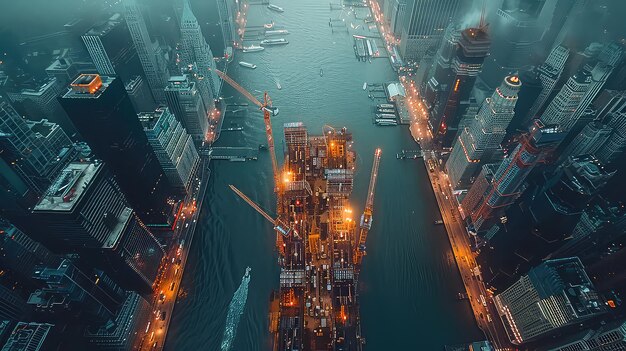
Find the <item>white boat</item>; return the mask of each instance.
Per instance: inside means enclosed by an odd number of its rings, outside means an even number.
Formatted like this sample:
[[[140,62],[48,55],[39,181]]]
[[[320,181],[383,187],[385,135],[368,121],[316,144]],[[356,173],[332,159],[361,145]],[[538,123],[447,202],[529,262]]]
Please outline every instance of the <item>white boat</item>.
[[[391,119],[395,120],[396,118],[397,117],[393,114],[376,114],[377,118],[380,119]]]
[[[272,23],[264,24],[264,28],[269,29],[270,29],[274,26],[274,22],[270,22]]]
[[[284,12],[284,9],[276,5],[271,4],[267,6],[268,8],[268,9],[278,12]]]
[[[280,91],[282,88],[282,87],[280,83],[278,82],[276,82],[277,87]]]
[[[288,42],[287,40],[283,38],[278,38],[280,39],[268,39],[262,40],[260,44],[263,46],[270,45],[283,45],[288,44]]]
[[[288,30],[282,29],[278,30],[269,30],[265,31],[265,35],[268,36],[281,35],[285,35],[289,34]]]
[[[243,51],[244,53],[251,52],[263,51],[265,48],[261,46],[251,45],[247,47],[243,47]]]
[[[254,69],[258,67],[254,64],[253,64],[246,62],[240,61],[239,64],[240,65],[244,67]]]
[[[394,105],[392,104],[378,104],[380,105],[376,105],[380,108],[394,108]]]
[[[363,90],[366,90],[367,88],[367,84],[365,81],[363,85]]]
[[[381,126],[396,126],[397,124],[398,123],[394,120],[382,119],[377,119],[375,120],[376,124],[377,124]]]

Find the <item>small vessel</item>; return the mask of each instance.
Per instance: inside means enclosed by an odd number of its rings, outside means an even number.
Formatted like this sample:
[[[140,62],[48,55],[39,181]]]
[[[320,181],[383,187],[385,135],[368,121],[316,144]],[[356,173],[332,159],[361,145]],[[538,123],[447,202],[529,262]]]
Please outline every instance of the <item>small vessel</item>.
[[[395,126],[397,125],[397,121],[390,119],[375,119],[376,124],[380,125],[381,126]]]
[[[260,42],[262,43],[259,43],[263,46],[268,45],[284,45],[288,44],[288,42],[287,40],[283,38],[278,38],[280,39],[266,39]]]
[[[396,118],[397,117],[393,114],[376,114],[377,118],[380,119],[391,119],[395,120]]]
[[[270,4],[266,7],[269,9],[277,12],[282,12],[280,13],[284,12],[284,9],[276,5]]]
[[[367,83],[365,82],[364,81],[363,88],[361,89],[366,90],[367,88]]]
[[[240,61],[239,64],[240,65],[247,68],[255,69],[258,67],[254,64],[248,63],[249,62]]]
[[[392,104],[380,104],[378,105],[377,106],[377,107],[382,108],[394,108],[394,105]]]
[[[443,220],[435,220],[434,223],[435,225],[439,225],[443,224]]]
[[[386,113],[395,114],[395,110],[394,109],[382,108],[377,108],[377,111],[380,113]]]
[[[320,68],[320,72],[319,73],[322,78],[323,76],[323,70],[324,69]]]
[[[243,51],[244,53],[248,52],[252,52],[263,51],[265,48],[261,46],[251,45],[247,47],[243,47]]]
[[[269,30],[265,31],[265,35],[268,36],[281,35],[285,35],[289,34],[289,31],[284,29],[279,29],[281,30]]]
[[[276,82],[277,87],[280,91],[282,88],[282,87],[280,83],[278,82]]]
[[[264,24],[264,28],[266,29],[270,29],[273,28],[274,24],[274,22],[270,22],[272,23]]]

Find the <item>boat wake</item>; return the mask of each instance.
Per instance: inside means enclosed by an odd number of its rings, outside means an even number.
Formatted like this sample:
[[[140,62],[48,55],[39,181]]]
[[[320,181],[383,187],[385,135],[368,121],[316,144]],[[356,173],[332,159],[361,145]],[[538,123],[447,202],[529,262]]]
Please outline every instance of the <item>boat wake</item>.
[[[236,334],[241,315],[242,315],[246,304],[248,293],[248,287],[250,280],[250,274],[251,268],[247,267],[244,275],[242,278],[241,284],[235,292],[229,306],[224,333],[222,340],[221,347],[221,351],[227,351],[231,350]]]

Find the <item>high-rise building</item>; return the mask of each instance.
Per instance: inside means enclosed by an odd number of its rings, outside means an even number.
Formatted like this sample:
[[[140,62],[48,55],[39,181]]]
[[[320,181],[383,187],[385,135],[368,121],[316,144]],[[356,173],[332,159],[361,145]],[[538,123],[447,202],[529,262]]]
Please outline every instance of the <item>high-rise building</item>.
[[[240,13],[241,8],[238,8],[241,2],[237,0],[218,0],[217,3],[221,29],[224,44],[224,48],[235,47],[240,43],[240,37],[239,35],[236,21],[238,17],[237,14]]]
[[[426,73],[420,88],[426,108],[428,109],[430,113],[435,113],[442,110],[445,103],[446,93],[453,81],[454,73],[452,68],[453,60],[456,54],[461,34],[461,30],[454,22],[447,26],[431,67]]]
[[[536,121],[529,134],[521,136],[519,145],[498,165],[489,164],[485,166],[461,203],[461,207],[464,215],[471,222],[470,231],[477,233],[484,239],[489,240],[497,233],[498,223],[507,220],[504,216],[506,209],[516,201],[525,189],[525,182],[526,178],[538,162],[542,161],[561,141],[564,135],[556,126],[545,126],[540,121]]]
[[[14,170],[31,189],[38,193],[42,193],[65,165],[74,155],[71,141],[59,126],[44,119],[38,122],[29,121],[21,117],[9,103],[4,100],[0,99],[0,151],[0,156]]]
[[[544,63],[537,68],[539,79],[541,83],[541,92],[528,112],[526,120],[530,120],[538,116],[539,113],[548,99],[552,94],[560,78],[569,54],[569,50],[562,46],[558,46],[553,49]]]
[[[33,240],[13,225],[5,221],[0,221],[0,262],[6,274],[10,274],[24,286],[33,286],[32,278],[32,274],[35,268],[40,265],[53,265],[59,263],[59,258],[39,243]]]
[[[162,107],[153,112],[148,112],[140,113],[138,117],[142,124],[149,141],[152,146],[170,184],[175,188],[182,193],[187,193],[192,183],[193,174],[199,162],[199,156],[194,144],[192,138],[186,131],[182,125],[166,107]]]
[[[482,64],[489,51],[490,41],[485,28],[470,28],[461,32],[455,54],[451,62],[452,77],[445,92],[440,100],[439,108],[435,108],[430,114],[430,123],[434,134],[444,147],[451,147],[457,132],[458,125],[469,104],[470,93],[473,87],[477,76],[481,70]]]
[[[578,258],[572,257],[545,261],[531,270],[510,287],[494,297],[494,301],[511,342],[517,345],[548,336],[556,330],[571,325],[576,324],[605,312],[606,307],[594,287]]]
[[[54,324],[30,322],[32,323],[19,322],[14,328],[5,344],[1,350],[4,351],[43,351],[54,348],[53,344],[50,340],[49,335],[52,335]]]
[[[405,17],[402,24],[400,47],[400,53],[405,60],[413,60],[420,59],[426,55],[428,51],[433,50],[441,38],[445,29],[452,21],[456,17],[459,5],[459,0],[407,0],[405,12]]]
[[[32,232],[33,237],[56,253],[83,253],[83,257],[89,265],[103,270],[120,285],[128,289],[136,289],[149,292],[156,277],[164,252],[158,242],[129,206],[118,184],[104,164],[97,162],[75,162],[68,165],[33,210],[33,218],[40,229]]]
[[[174,76],[170,78],[168,85],[165,90],[166,98],[169,109],[183,125],[187,131],[191,136],[199,147],[206,138],[209,127],[208,120],[208,112],[198,90],[195,82],[190,82],[186,75]]]
[[[547,125],[554,124],[558,125],[566,132],[575,125],[576,121],[573,117],[580,105],[592,81],[590,73],[583,69],[569,78],[567,82],[547,107],[540,118],[543,123]]]
[[[155,107],[156,109],[156,104],[150,92],[149,88],[146,84],[141,76],[132,76],[125,85],[126,91],[136,111],[141,112],[153,111]]]
[[[71,135],[76,131],[74,126],[68,118],[59,104],[57,98],[62,90],[56,78],[46,78],[45,80],[26,83],[18,89],[12,91],[8,91],[7,95],[16,108],[19,106],[19,110],[33,120],[38,120],[45,118],[60,125],[62,129]]]
[[[163,90],[167,81],[169,74],[166,69],[167,65],[157,42],[153,43],[149,35],[140,7],[135,0],[123,0],[125,11],[125,19],[146,78],[155,101],[162,104],[165,100]]]
[[[547,351],[593,351],[626,350],[626,321],[617,321],[606,324],[596,329],[588,329],[562,339],[552,345],[541,349]]]
[[[167,202],[173,191],[151,146],[123,85],[120,79],[92,74],[86,74],[80,76],[70,84],[70,88],[60,99],[61,103],[87,143],[93,151],[96,157],[106,162],[115,175],[127,198],[133,208],[147,224],[159,224],[168,223],[171,211]]]
[[[45,70],[47,75],[52,78],[56,78],[58,83],[61,87],[66,86],[70,82],[79,74],[76,66],[71,58],[67,57],[61,57],[54,60]]]
[[[30,314],[31,310],[30,306],[28,306],[25,300],[18,294],[12,290],[0,284],[0,320],[18,321],[26,317]]]
[[[480,78],[490,89],[494,89],[506,75],[525,70],[533,64],[532,55],[537,52],[543,52],[540,43],[554,15],[556,0],[521,0],[519,1],[500,1],[500,5],[494,12],[490,12],[487,16],[487,22],[490,23],[489,30],[491,34],[492,45],[489,57],[486,60]]]
[[[561,164],[553,172],[545,171],[543,177],[543,186],[537,191],[530,204],[530,213],[537,229],[536,235],[542,237],[548,242],[553,242],[565,238],[575,226],[583,211],[594,197],[599,193],[616,171],[610,171],[599,161],[591,155],[584,155],[575,157],[570,157]]]
[[[86,274],[73,265],[70,260],[65,259],[56,266],[48,266],[38,267],[33,273],[33,278],[42,282],[44,287],[33,292],[30,297],[28,303],[35,307],[38,312],[57,314],[71,313],[74,317],[79,311],[81,320],[91,322],[105,322],[114,317],[121,306],[126,296],[126,292],[118,286],[103,272],[95,271]]]
[[[572,156],[574,157],[589,154],[595,154],[606,142],[613,132],[613,129],[607,125],[599,121],[592,121],[584,127],[582,131],[577,135],[563,152],[562,155],[562,159]]]
[[[608,114],[617,113],[626,113],[626,91],[607,90],[603,90],[594,101],[593,104],[597,111],[597,120],[603,120]]]
[[[595,152],[596,157],[603,162],[607,164],[610,164],[614,162],[623,154],[626,149],[626,113],[613,113],[606,116],[604,121],[608,127],[612,129],[612,132],[607,139]]]
[[[195,72],[198,76],[198,88],[205,104],[210,111],[214,106],[214,100],[218,98],[221,90],[221,80],[215,71],[216,66],[212,52],[203,35],[199,24],[191,9],[188,0],[185,0],[181,21],[182,51],[182,61],[187,65],[195,66]]]
[[[407,4],[407,0],[389,0],[392,4],[390,15],[388,15],[390,24],[390,29],[396,38],[400,37],[402,33],[403,24],[406,16],[405,13]]]
[[[491,97],[486,99],[472,122],[462,130],[447,162],[446,167],[452,186],[456,189],[463,188],[469,185],[479,169],[480,165],[493,161],[491,156],[500,148],[500,144],[506,135],[507,126],[513,118],[518,93],[522,84],[517,76],[508,76],[496,90]]]
[[[99,74],[107,76],[117,76],[121,78],[124,83],[129,82],[130,78],[138,72],[141,68],[129,30],[121,14],[117,13],[91,27],[86,33],[82,35],[82,39],[93,62]]]
[[[131,350],[135,339],[135,333],[146,325],[153,315],[151,306],[144,298],[134,292],[130,292],[127,296],[114,319],[106,323],[90,326],[85,331],[84,336],[90,344],[94,346],[99,350]]]

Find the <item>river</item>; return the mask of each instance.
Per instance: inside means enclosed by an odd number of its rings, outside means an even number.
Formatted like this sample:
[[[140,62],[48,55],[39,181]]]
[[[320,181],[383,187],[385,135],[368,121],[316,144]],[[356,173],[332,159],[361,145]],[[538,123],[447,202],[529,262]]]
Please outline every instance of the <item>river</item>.
[[[376,193],[373,225],[369,235],[360,284],[362,332],[367,341],[366,350],[442,350],[444,344],[454,344],[483,339],[482,333],[477,328],[467,301],[457,301],[456,296],[463,288],[444,227],[432,225],[440,217],[422,160],[397,160],[395,155],[403,149],[417,148],[406,126],[378,127],[372,124],[373,102],[362,88],[363,82],[379,83],[398,79],[386,58],[376,58],[372,63],[356,61],[351,34],[338,30],[340,22],[335,20],[335,33],[330,32],[329,19],[340,20],[346,26],[371,35],[349,10],[330,10],[328,2],[316,0],[278,0],[271,2],[286,9],[284,13],[273,12],[261,5],[252,5],[248,21],[248,27],[274,21],[277,28],[289,29],[289,45],[268,47],[264,52],[238,53],[235,60],[255,63],[259,68],[251,70],[232,63],[228,74],[257,97],[267,90],[281,113],[272,119],[280,163],[282,159],[282,126],[284,122],[303,121],[312,135],[321,133],[323,125],[348,128],[354,135],[354,147],[358,155],[355,187],[351,201],[356,214],[363,210],[375,147],[381,147],[383,151]],[[234,194],[227,186],[233,184],[266,209],[272,211],[275,205],[272,189],[271,166],[267,151],[261,151],[257,161],[239,162],[215,161],[212,165],[212,175],[182,284],[183,293],[175,309],[165,350],[219,350],[230,302],[248,265],[252,268],[247,301],[233,344],[232,350],[269,350],[268,314],[270,292],[278,286],[278,269],[271,225]],[[261,113],[250,107],[247,114],[227,114],[224,126],[244,126],[243,132],[223,132],[216,146],[256,146],[266,142]],[[226,86],[223,94],[227,103],[246,102],[239,94]]]

